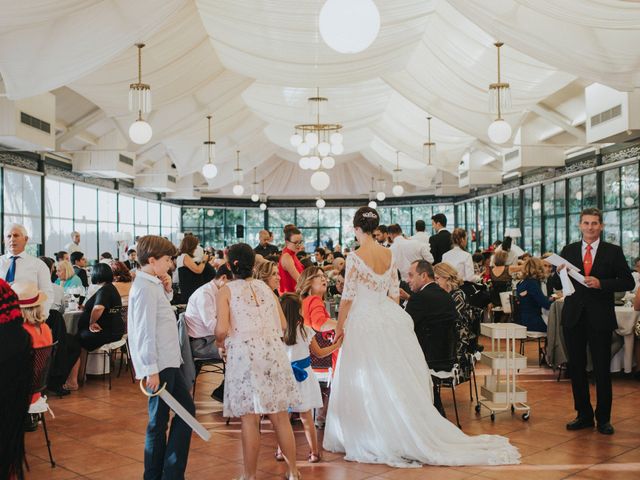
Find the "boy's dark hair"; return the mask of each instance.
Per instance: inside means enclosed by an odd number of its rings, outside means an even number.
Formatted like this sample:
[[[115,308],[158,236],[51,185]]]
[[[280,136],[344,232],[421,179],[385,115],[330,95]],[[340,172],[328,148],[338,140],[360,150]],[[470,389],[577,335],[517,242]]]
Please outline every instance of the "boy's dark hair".
[[[418,232],[424,232],[426,229],[426,225],[424,220],[417,220],[415,223],[415,230]]]
[[[59,251],[54,254],[55,258],[55,261],[60,261],[64,259],[64,256],[68,253],[65,251]]]
[[[166,255],[172,257],[176,256],[177,250],[173,244],[168,240],[162,237],[154,235],[147,235],[139,238],[137,245],[138,261],[141,266],[148,265],[150,257],[151,258],[159,259]]]
[[[447,219],[445,215],[442,213],[437,213],[431,217],[431,220],[442,225],[444,227],[446,227],[447,223]]]
[[[131,255],[133,253],[137,253],[135,249],[130,249],[127,251],[127,255]]]
[[[70,254],[70,261],[72,265],[74,265],[84,257],[84,253],[79,251],[77,251]]]
[[[113,272],[110,265],[103,263],[97,263],[92,267],[91,274],[91,280],[92,284],[98,284],[108,282],[113,282]]]
[[[112,254],[108,252],[103,252],[100,256],[100,258],[105,259],[113,259]]]

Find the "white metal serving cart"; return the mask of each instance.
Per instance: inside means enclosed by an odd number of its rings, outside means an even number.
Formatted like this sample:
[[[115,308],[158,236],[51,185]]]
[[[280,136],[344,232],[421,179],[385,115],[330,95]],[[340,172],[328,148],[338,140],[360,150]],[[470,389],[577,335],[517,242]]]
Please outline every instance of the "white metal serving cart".
[[[492,371],[490,375],[486,375],[481,391],[482,399],[478,399],[475,409],[479,414],[482,405],[491,411],[491,420],[494,421],[496,412],[506,411],[510,409],[512,413],[523,410],[522,419],[526,421],[530,418],[530,408],[527,404],[527,391],[517,385],[517,375],[519,370],[527,368],[527,357],[516,352],[516,340],[526,338],[526,327],[513,323],[482,323],[481,328],[481,334],[491,338],[491,351],[482,351],[480,362],[490,367]]]

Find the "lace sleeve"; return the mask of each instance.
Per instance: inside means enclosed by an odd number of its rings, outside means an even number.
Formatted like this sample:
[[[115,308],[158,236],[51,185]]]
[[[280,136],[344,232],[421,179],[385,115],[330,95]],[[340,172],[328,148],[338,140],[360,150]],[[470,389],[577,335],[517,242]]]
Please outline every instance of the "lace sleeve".
[[[358,279],[357,273],[357,269],[355,265],[355,261],[353,257],[355,255],[353,253],[347,256],[345,268],[345,277],[343,291],[341,299],[351,301],[355,298],[357,287],[357,283]]]
[[[400,294],[400,281],[397,268],[393,259],[392,260],[391,267],[389,273],[391,277],[390,280],[388,296],[395,298],[399,298]]]

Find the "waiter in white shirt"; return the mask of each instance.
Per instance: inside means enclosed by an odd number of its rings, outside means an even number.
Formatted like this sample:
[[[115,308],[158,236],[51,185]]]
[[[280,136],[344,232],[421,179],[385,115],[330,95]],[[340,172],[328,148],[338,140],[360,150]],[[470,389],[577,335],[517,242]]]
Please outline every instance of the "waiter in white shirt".
[[[9,226],[5,235],[5,245],[7,253],[0,258],[0,277],[6,280],[10,284],[16,281],[32,283],[36,283],[39,290],[46,294],[47,299],[44,304],[45,315],[47,316],[54,297],[50,271],[45,263],[39,259],[26,253],[25,250],[29,238],[25,227],[19,224],[13,224]]]
[[[411,238],[411,239],[430,245],[429,236],[426,232],[426,224],[424,220],[417,220],[415,223],[415,228],[416,232]]]
[[[442,262],[446,262],[452,266],[457,270],[459,277],[468,282],[477,282],[480,280],[480,276],[475,273],[473,263],[472,255],[466,251],[467,241],[467,235],[465,230],[461,228],[455,228],[451,236],[452,244],[452,249],[444,253],[442,257]]]
[[[396,267],[400,271],[401,279],[406,282],[408,279],[408,274],[411,264],[418,260],[426,260],[433,263],[433,257],[431,254],[429,244],[425,244],[411,239],[407,239],[402,236],[402,228],[397,224],[393,224],[388,227],[389,236],[392,238],[393,243],[390,247]]]
[[[71,236],[72,242],[68,243],[65,248],[65,251],[71,254],[78,251],[83,251],[82,247],[80,245],[80,233],[76,231],[72,231]]]

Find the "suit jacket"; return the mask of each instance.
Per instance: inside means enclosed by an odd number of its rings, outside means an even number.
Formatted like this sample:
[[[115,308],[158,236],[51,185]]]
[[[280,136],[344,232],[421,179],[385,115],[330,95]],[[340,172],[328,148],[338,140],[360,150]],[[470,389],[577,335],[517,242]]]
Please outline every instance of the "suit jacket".
[[[448,230],[442,229],[436,234],[429,237],[429,241],[431,250],[434,260],[434,265],[442,261],[442,255],[448,251],[452,248],[451,243],[451,234]]]
[[[577,326],[583,316],[592,328],[606,332],[610,332],[618,328],[615,314],[614,293],[631,290],[635,284],[621,247],[600,240],[590,275],[600,281],[601,289],[587,288],[570,277],[575,289],[575,293],[565,298],[562,313],[562,326],[570,328]],[[582,241],[566,245],[561,252],[561,256],[580,269],[580,273],[584,274],[584,270],[582,258]],[[555,287],[561,289],[560,280],[556,273],[555,280]]]
[[[415,332],[426,359],[431,369],[440,370],[446,370],[451,368],[450,364],[453,360],[452,349],[455,357],[455,338],[448,338],[455,334],[455,326],[458,315],[451,295],[441,288],[434,282],[424,287],[421,291],[412,294],[407,303],[406,311],[413,319]]]
[[[81,279],[83,287],[88,288],[89,284],[88,280],[88,276],[86,270],[77,266],[73,266],[74,271],[77,276]]]

